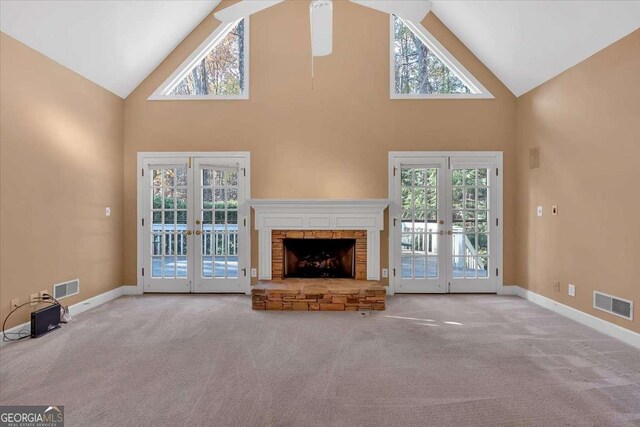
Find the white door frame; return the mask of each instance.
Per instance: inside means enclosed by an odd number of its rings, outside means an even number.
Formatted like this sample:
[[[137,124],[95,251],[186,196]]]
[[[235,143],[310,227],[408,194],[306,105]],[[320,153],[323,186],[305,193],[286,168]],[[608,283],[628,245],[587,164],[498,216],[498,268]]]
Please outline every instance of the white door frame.
[[[496,255],[495,260],[498,270],[498,274],[496,278],[497,284],[497,293],[501,294],[503,290],[503,190],[503,152],[499,151],[391,151],[388,155],[388,197],[390,201],[389,210],[389,237],[388,241],[389,247],[389,256],[388,263],[390,271],[388,293],[394,296],[396,289],[396,276],[391,274],[395,265],[396,239],[397,232],[393,226],[393,219],[399,219],[401,212],[401,207],[395,202],[396,192],[394,184],[394,165],[397,159],[416,157],[487,157],[495,159],[497,165],[497,218],[499,219],[496,231],[499,249]]]
[[[238,207],[238,225],[243,224],[243,233],[246,246],[244,257],[244,267],[239,264],[238,269],[246,268],[246,275],[238,275],[241,286],[246,295],[250,295],[250,282],[251,254],[250,207],[248,201],[251,196],[250,190],[251,176],[250,152],[137,152],[137,190],[136,194],[137,202],[137,285],[137,294],[144,294],[144,280],[143,276],[144,258],[144,230],[142,222],[146,208],[144,202],[143,191],[145,184],[145,177],[143,177],[143,170],[145,159],[152,158],[161,158],[184,157],[190,158],[199,157],[215,157],[229,159],[237,158],[244,161],[246,175],[244,192],[245,196],[245,203]]]
[[[404,292],[411,292],[411,288],[422,293],[446,293],[448,289],[446,272],[448,267],[446,262],[447,240],[444,235],[443,225],[438,224],[439,233],[431,236],[435,241],[438,253],[438,277],[431,277],[427,274],[428,262],[425,266],[425,278],[419,281],[414,279],[402,280],[402,268],[401,255],[394,244],[394,257],[391,265],[391,276],[394,280],[394,290],[399,290],[401,286]],[[424,157],[409,157],[405,156],[395,158],[394,167],[398,168],[402,165],[411,165],[417,168],[435,168],[438,172],[437,183],[446,182],[447,157],[438,157],[434,156]],[[438,184],[437,195],[437,219],[442,221],[445,216],[445,209],[447,205],[445,201],[447,194]],[[402,222],[400,218],[401,206],[396,205],[398,216],[390,216],[389,229],[395,234],[391,236],[397,236],[398,226],[402,228]],[[401,188],[401,181],[400,176],[392,177],[393,185],[393,194],[397,195]],[[396,174],[401,173],[397,169]],[[394,206],[392,200],[390,206]]]

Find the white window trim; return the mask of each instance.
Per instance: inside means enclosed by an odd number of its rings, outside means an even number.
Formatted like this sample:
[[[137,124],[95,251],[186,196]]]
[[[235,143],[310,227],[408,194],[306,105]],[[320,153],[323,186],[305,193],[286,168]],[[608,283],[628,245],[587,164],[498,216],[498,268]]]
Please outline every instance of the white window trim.
[[[494,97],[461,63],[421,24],[399,18],[435,55],[473,92],[470,94],[399,94],[395,92],[395,50],[394,15],[390,15],[390,99],[494,99]]]
[[[249,16],[227,23],[221,23],[194,51],[147,100],[249,100],[249,70],[250,66],[249,61],[250,56],[249,53],[249,30]],[[245,19],[244,47],[244,75],[245,89],[243,93],[238,95],[170,95],[170,93],[186,76],[215,46],[219,41],[227,35],[229,31],[235,27],[242,19]]]

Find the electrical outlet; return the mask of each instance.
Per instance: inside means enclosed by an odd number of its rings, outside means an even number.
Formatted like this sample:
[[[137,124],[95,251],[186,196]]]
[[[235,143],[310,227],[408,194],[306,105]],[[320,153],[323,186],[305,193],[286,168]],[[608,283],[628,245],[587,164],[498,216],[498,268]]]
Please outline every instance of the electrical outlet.
[[[543,216],[543,206],[537,206],[537,210],[536,210],[538,218],[539,217]]]
[[[31,294],[30,297],[29,302],[30,300],[30,306],[35,306],[38,304],[39,294],[35,293],[36,294]]]
[[[111,215],[111,211],[110,207],[106,207],[105,210],[105,216],[107,216],[107,217]]]
[[[554,288],[556,292],[560,292],[560,283],[561,282],[557,281],[555,282],[554,283]]]
[[[48,295],[49,294],[47,290],[42,290],[41,292],[40,290],[39,296],[41,300],[44,300],[45,299],[45,295]]]
[[[255,268],[251,268],[251,269],[250,273],[252,278],[258,277],[257,276],[257,269]]]
[[[568,295],[574,297],[575,297],[575,285],[571,284],[568,284]]]
[[[14,299],[13,298],[10,302],[11,306],[11,310],[13,310],[18,307],[20,303],[18,298]]]
[[[558,208],[555,204],[553,207],[552,205],[552,215],[558,215]]]
[[[388,278],[388,270],[387,268],[383,268],[382,271],[382,277],[384,278]]]

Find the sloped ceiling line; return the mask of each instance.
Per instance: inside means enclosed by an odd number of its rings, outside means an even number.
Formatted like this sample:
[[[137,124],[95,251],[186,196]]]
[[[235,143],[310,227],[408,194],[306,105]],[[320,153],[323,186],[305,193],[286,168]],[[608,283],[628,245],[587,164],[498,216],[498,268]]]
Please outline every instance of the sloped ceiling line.
[[[123,1],[101,0],[84,1],[64,0],[42,0],[38,1],[0,1],[0,30],[124,99],[176,48],[192,30],[218,6],[220,0]],[[498,1],[464,0],[433,0],[433,12],[517,97],[568,69],[640,27],[640,0],[595,0],[573,1],[542,0]]]

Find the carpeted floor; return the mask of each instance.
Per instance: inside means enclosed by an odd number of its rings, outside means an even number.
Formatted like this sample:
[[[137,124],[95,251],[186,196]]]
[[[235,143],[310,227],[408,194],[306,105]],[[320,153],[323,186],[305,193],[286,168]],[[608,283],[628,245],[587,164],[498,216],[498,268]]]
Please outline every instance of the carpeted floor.
[[[158,295],[138,297],[124,297],[82,314],[64,328],[40,339],[8,344],[0,348],[0,404],[63,404],[68,426],[352,426],[357,425],[414,426],[491,426],[640,425],[640,351],[516,297],[469,295],[441,295],[399,296],[389,298],[387,311],[366,313],[351,312],[251,312],[249,296],[183,295]]]

